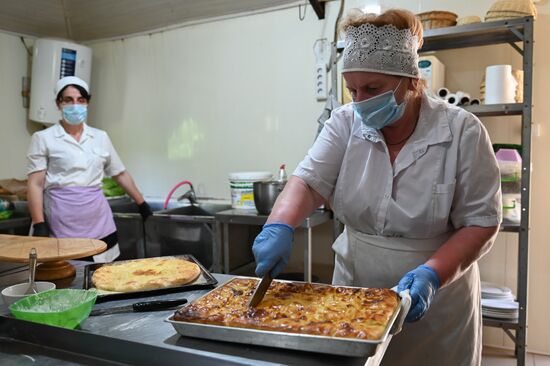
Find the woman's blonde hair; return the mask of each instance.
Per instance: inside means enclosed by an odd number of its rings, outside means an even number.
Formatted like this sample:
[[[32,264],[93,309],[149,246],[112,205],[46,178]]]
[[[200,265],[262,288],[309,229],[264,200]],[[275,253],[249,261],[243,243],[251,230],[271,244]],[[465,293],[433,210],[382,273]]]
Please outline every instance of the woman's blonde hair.
[[[423,29],[420,21],[412,12],[402,9],[390,9],[379,15],[370,13],[365,13],[359,9],[351,9],[339,23],[339,32],[344,33],[349,26],[357,27],[362,24],[369,23],[376,26],[393,25],[398,29],[410,29],[411,33],[417,37],[418,41],[418,48],[421,48],[423,41]]]

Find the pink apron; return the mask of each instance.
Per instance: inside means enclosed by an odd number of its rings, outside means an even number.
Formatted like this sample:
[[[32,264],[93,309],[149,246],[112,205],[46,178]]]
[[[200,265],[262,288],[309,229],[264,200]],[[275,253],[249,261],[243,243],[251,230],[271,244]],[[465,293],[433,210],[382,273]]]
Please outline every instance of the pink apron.
[[[44,196],[44,201],[45,211],[51,232],[51,236],[59,238],[80,238],[101,239],[106,237],[116,231],[116,227],[114,221],[111,209],[100,187],[53,187],[46,190]],[[118,244],[103,253],[94,257],[94,261],[112,261],[120,254]]]

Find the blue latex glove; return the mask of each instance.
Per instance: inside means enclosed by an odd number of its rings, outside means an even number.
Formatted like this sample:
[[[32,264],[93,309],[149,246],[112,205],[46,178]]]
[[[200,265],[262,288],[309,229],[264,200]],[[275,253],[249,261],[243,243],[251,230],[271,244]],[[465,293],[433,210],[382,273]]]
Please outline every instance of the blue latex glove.
[[[413,270],[408,272],[400,281],[398,285],[398,292],[408,289],[410,290],[411,302],[411,306],[405,320],[408,322],[412,322],[420,320],[425,314],[429,307],[432,300],[440,286],[440,281],[438,276],[432,268],[423,264]]]
[[[275,278],[284,268],[288,263],[290,255],[293,238],[294,230],[291,226],[281,223],[274,223],[264,225],[262,230],[255,240],[252,249],[257,264],[255,272],[257,276],[262,277],[269,271],[272,278]]]

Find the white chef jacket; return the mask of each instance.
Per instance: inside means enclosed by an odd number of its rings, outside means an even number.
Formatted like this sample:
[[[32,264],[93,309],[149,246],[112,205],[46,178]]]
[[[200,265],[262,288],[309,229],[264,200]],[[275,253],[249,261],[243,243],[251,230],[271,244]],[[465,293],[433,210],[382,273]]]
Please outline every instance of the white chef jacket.
[[[45,183],[45,188],[56,186],[100,186],[105,173],[108,176],[115,176],[123,172],[125,168],[111,142],[106,132],[89,126],[84,122],[83,131],[79,142],[66,132],[60,123],[46,129],[33,134],[27,156],[27,174],[39,171],[46,170]]]
[[[335,213],[343,223],[362,233],[388,237],[431,238],[464,226],[476,226],[487,227],[499,225],[502,216],[499,172],[496,160],[487,132],[481,123],[473,114],[440,100],[431,98],[423,94],[418,122],[414,132],[400,152],[392,166],[383,135],[377,130],[362,127],[361,121],[356,118],[351,103],[335,109],[313,146],[293,174],[299,177],[325,198],[330,199]]]

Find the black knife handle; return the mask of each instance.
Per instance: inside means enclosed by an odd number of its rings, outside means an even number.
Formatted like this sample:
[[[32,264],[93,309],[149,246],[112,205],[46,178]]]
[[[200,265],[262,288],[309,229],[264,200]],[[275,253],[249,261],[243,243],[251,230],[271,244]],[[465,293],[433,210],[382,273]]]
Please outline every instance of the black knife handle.
[[[134,303],[132,306],[134,312],[142,312],[159,310],[169,308],[187,303],[187,299],[185,297],[184,299],[170,300],[162,300],[143,302]]]

